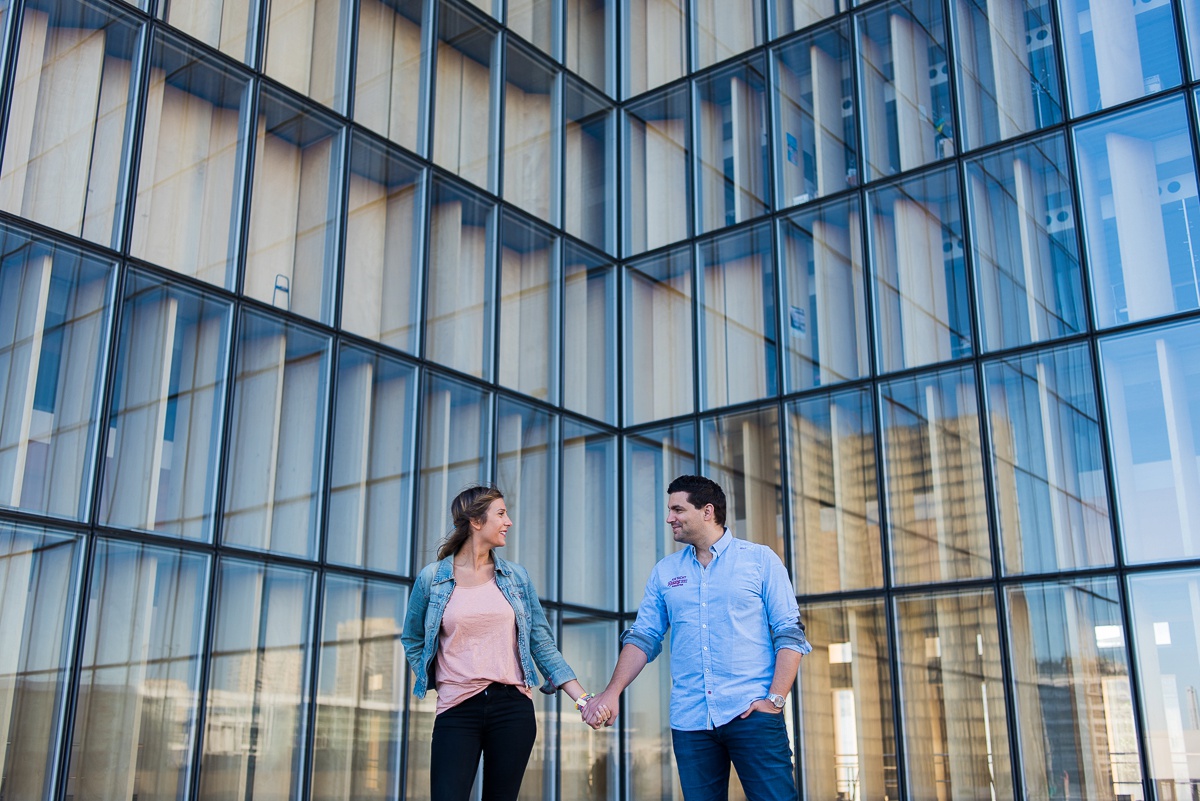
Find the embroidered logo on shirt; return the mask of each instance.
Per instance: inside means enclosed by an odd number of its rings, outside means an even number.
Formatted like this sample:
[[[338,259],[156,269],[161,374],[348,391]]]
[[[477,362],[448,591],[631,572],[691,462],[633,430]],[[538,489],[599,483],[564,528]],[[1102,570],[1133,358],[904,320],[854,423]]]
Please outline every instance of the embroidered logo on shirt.
[[[672,588],[677,587],[687,583],[688,579],[686,575],[682,575],[670,579],[667,583],[667,587]]]

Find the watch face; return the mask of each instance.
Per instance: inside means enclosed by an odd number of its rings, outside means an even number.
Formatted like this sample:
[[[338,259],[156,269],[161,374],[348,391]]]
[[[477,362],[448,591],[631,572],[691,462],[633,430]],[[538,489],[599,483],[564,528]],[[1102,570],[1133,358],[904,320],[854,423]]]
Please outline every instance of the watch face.
[[[784,696],[780,695],[769,695],[768,698],[777,709],[782,709],[785,704],[785,700]]]

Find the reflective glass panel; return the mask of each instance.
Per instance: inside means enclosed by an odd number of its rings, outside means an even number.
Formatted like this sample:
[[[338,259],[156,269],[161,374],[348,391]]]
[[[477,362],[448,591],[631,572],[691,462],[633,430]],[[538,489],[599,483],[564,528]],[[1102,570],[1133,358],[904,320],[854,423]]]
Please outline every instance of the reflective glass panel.
[[[123,307],[100,498],[100,520],[109,525],[144,530],[192,540],[211,541],[216,499],[217,469],[229,354],[230,304],[171,284],[148,274],[130,271],[125,279]]]
[[[553,0],[507,0],[507,23],[510,30],[548,54],[552,54],[555,35],[555,12],[557,3]]]
[[[347,224],[341,307],[342,328],[410,353],[417,352],[420,299],[420,259],[423,219],[421,168],[394,152],[386,150],[364,136],[355,134],[351,147]]]
[[[1012,798],[1014,792],[995,600],[990,590],[900,598],[896,603],[901,683],[901,711],[903,723],[908,797],[916,799],[969,799]]]
[[[1197,456],[1200,449],[1200,330],[1194,322],[1113,338],[1101,342],[1100,348],[1109,438],[1124,552],[1128,562],[1145,562],[1200,556],[1200,472]]]
[[[606,0],[565,0],[567,38],[564,53],[566,67],[592,84],[615,96],[616,92],[613,86],[612,49],[615,37],[616,12],[617,4]]]
[[[690,247],[625,267],[625,423],[632,424],[693,412],[693,378],[692,270]]]
[[[306,571],[223,559],[218,572],[198,797],[203,798],[300,798],[303,781],[303,755],[310,699],[309,664],[314,575]]]
[[[778,407],[772,406],[760,410],[728,415],[701,421],[702,451],[702,473],[721,485],[727,497],[726,525],[736,537],[768,546],[786,563],[782,521],[784,516]]]
[[[1020,752],[1025,798],[1041,801],[1071,797],[1144,799],[1138,742],[1122,617],[1116,580],[1109,577],[1068,582],[1016,586],[1005,589]]]
[[[423,700],[409,695],[409,713],[407,719],[406,746],[406,801],[438,801],[430,796],[430,768],[432,732],[435,718],[436,700],[436,692],[430,691]],[[410,687],[413,680],[411,670],[409,674]]]
[[[409,566],[416,416],[417,368],[361,348],[344,345],[339,354],[334,428],[333,433],[326,557],[329,561],[395,573],[407,574]]]
[[[997,361],[985,367],[993,490],[1003,549],[1004,570],[1009,573],[1050,573],[1070,569],[1113,564],[1114,555],[1099,421],[1089,349],[1085,345]]]
[[[768,129],[766,111],[767,103],[761,58],[715,73],[696,82],[697,141],[695,147],[698,160],[699,233],[714,230],[762,215],[770,209]],[[737,4],[724,0],[708,0],[732,8]]]
[[[557,599],[557,555],[558,551],[557,498],[559,438],[558,419],[548,413],[501,397],[497,404],[496,441],[496,483],[505,494],[510,517],[514,522],[503,557],[519,563],[526,568],[540,597]]]
[[[520,790],[519,801],[550,801],[556,798],[553,784],[558,758],[557,744],[559,739],[557,699],[562,699],[563,703],[570,705],[570,699],[564,691],[551,696],[535,690],[533,694],[533,709],[537,727],[536,736],[530,758],[527,764]],[[557,632],[558,611],[548,608],[546,615],[552,631]],[[572,725],[583,727],[582,723],[577,721]],[[478,780],[475,787],[480,787]],[[573,711],[573,706],[567,706]]]
[[[1000,152],[966,164],[971,247],[977,287],[983,349],[992,350],[1048,340],[1079,332],[1086,329],[1075,224],[1076,217],[1067,168],[1067,152],[1061,137],[1052,137]]]
[[[1200,72],[1200,3],[1196,0],[1182,0],[1181,4],[1187,42],[1186,53],[1190,66],[1190,72],[1194,79]]]
[[[558,269],[554,236],[514,215],[505,214],[502,219],[500,250],[500,300],[498,381],[503,385],[538,399],[556,403],[558,399],[559,326],[558,321]]]
[[[441,0],[438,7],[438,20],[432,157],[435,162],[477,186],[495,190],[493,149],[496,131],[491,74],[499,55],[496,48],[497,32],[478,24],[447,0]]]
[[[1077,116],[1179,85],[1181,79],[1172,3],[1161,0],[1143,0],[1137,3],[1107,2],[1100,0],[1059,0],[1060,18],[1072,116]]]
[[[553,221],[558,217],[559,205],[556,191],[560,184],[557,112],[557,72],[512,42],[507,48],[504,105],[504,166],[503,193],[507,200],[543,220]]]
[[[120,247],[120,226],[128,177],[125,165],[130,137],[127,127],[136,97],[134,66],[141,25],[123,10],[82,0],[32,0],[24,6],[20,20],[20,47],[11,81],[11,101],[0,173],[0,209],[106,246]]]
[[[326,106],[340,111],[345,110],[349,53],[349,29],[352,10],[350,0],[274,0],[266,4],[266,52],[264,70],[272,78]]]
[[[562,598],[564,602],[605,609],[615,609],[617,605],[618,559],[617,532],[612,522],[617,520],[618,496],[618,449],[616,435],[564,418],[561,494],[562,524]],[[569,650],[577,675],[587,677]],[[588,684],[599,684],[605,678],[596,673]],[[604,646],[610,649],[614,639]]]
[[[359,0],[355,84],[354,119],[367,128],[403,146],[413,152],[418,152],[424,114],[422,69],[423,63],[422,37],[424,0]]]
[[[952,169],[925,175],[877,190],[869,195],[869,229],[872,243],[876,314],[876,338],[881,370],[888,371],[938,362],[969,355],[973,349],[960,203],[956,172]]]
[[[701,406],[707,409],[773,396],[778,393],[774,263],[769,226],[763,225],[754,229],[724,236],[700,245],[698,252],[700,273],[699,296],[702,352],[700,367],[703,376]]]
[[[0,374],[6,377],[0,384],[0,506],[16,507],[53,516],[88,519],[102,375],[109,334],[113,272],[113,266],[80,252],[33,239],[12,229],[0,228]]]
[[[857,142],[848,21],[844,21],[794,40],[774,53],[775,90],[778,107],[774,159],[778,175],[779,195],[775,204],[780,208],[804,203],[813,198],[843,190],[858,182]],[[778,0],[790,5],[792,0]]]
[[[426,372],[422,398],[422,435],[420,440],[419,487],[416,566],[435,560],[437,548],[451,528],[450,502],[466,485],[486,481],[489,477],[488,455],[491,438],[491,398],[476,388]],[[432,722],[432,705],[429,710]]]
[[[335,121],[299,105],[277,92],[265,87],[260,95],[244,287],[245,295],[272,306],[327,323],[332,317],[338,215],[341,195],[340,176],[341,130]]]
[[[582,725],[569,697],[560,693],[561,703],[560,715],[561,721],[560,798],[581,801],[601,801],[618,797],[620,783],[618,727],[604,728],[594,731]],[[572,666],[586,687],[600,686],[610,674],[615,663],[616,653],[613,644],[617,642],[617,622],[594,618],[574,613],[563,613],[562,651],[568,655]]]
[[[685,9],[684,0],[623,0],[623,24],[621,52],[623,56],[624,97],[629,98],[674,80],[685,73],[686,44]]]
[[[380,801],[395,798],[401,776],[401,738],[405,688],[400,639],[407,593],[404,587],[331,575],[325,582],[316,700],[315,745],[312,760],[311,798],[315,801]]]
[[[1156,788],[1158,798],[1189,799],[1200,785],[1200,766],[1196,761],[1195,744],[1200,737],[1200,715],[1197,711],[1197,689],[1200,685],[1200,574],[1193,571],[1143,574],[1129,579],[1129,592],[1144,738],[1149,750],[1150,779]]]
[[[941,3],[934,0],[898,0],[866,12],[857,18],[861,107],[865,131],[863,143],[868,170],[867,180],[884,177],[955,155],[953,98],[949,84]]]
[[[627,734],[626,746],[628,771],[627,792],[630,799],[655,799],[659,801],[685,801],[678,779],[678,767],[674,757],[669,717],[671,682],[669,637],[664,641],[662,654],[642,670],[637,680],[624,693],[622,715]],[[739,801],[735,790],[731,786],[730,798]],[[637,592],[640,599],[643,584],[639,581]],[[665,510],[665,494],[662,504]]]
[[[428,282],[425,313],[425,354],[428,358],[473,376],[488,379],[492,371],[492,345],[494,272],[489,251],[494,223],[494,204],[442,180],[434,179],[429,225],[428,264]]]
[[[615,166],[616,114],[610,101],[568,76],[565,91],[565,152],[564,156],[565,184],[563,226],[567,232],[596,247],[611,253],[615,251],[616,174]]]
[[[992,569],[974,372],[966,368],[890,382],[881,388],[884,470],[893,576],[898,583],[912,584],[990,576]]]
[[[796,698],[801,710],[802,763],[801,772],[803,797],[834,799],[899,799],[896,767],[896,735],[894,727],[887,627],[883,603],[876,600],[835,603],[807,604],[802,612],[807,636],[813,645],[813,652],[803,659]]]
[[[768,11],[773,23],[773,37],[777,38],[809,26],[823,19],[848,10],[852,5],[851,0],[767,0]]]
[[[816,594],[883,586],[883,569],[880,540],[874,417],[870,391],[863,389],[793,402],[786,408],[794,562],[793,579],[798,594]]]
[[[53,785],[58,763],[68,672],[72,657],[82,550],[76,537],[0,521],[0,631],[5,635],[0,653],[0,734],[7,746],[0,750],[0,771],[6,798],[45,799],[53,797]]]
[[[234,380],[226,479],[223,540],[226,544],[310,558],[315,556],[320,509],[329,381],[330,344],[327,337],[253,313],[245,313],[242,318]]]
[[[778,230],[782,265],[782,294],[784,366],[786,391],[791,392],[858,378],[868,374],[869,362],[860,208],[856,197],[819,208],[797,213],[782,221]]]
[[[238,230],[236,210],[241,192],[249,98],[248,77],[212,63],[212,59],[160,29],[152,49],[133,228],[130,250],[133,255],[228,290],[235,287]]]
[[[1196,222],[1200,215],[1192,142],[1183,97],[1177,97],[1077,128],[1075,138],[1085,235],[1097,326],[1104,327],[1198,308],[1200,252]]]
[[[1060,122],[1063,116],[1050,0],[955,0],[955,40],[964,148],[973,149]]]
[[[686,87],[680,87],[626,109],[625,116],[624,204],[625,222],[624,249],[627,254],[639,253],[688,237],[690,230],[688,99]]]
[[[765,23],[761,0],[694,0],[691,12],[694,31],[694,53],[695,69],[699,70],[751,49],[765,38]]]
[[[66,793],[67,797],[96,799],[113,798],[185,799],[195,756],[201,651],[204,634],[209,577],[209,560],[201,555],[151,547],[97,540],[92,569]]]
[[[617,315],[617,269],[606,260],[592,255],[570,243],[564,245],[563,328],[562,349],[563,403],[565,408],[611,424],[616,423]]]
[[[156,4],[159,18],[210,46],[236,59],[248,63],[252,63],[255,44],[254,29],[257,23],[257,11],[259,4],[253,0],[212,0],[208,2],[188,2],[184,0],[161,0]]]

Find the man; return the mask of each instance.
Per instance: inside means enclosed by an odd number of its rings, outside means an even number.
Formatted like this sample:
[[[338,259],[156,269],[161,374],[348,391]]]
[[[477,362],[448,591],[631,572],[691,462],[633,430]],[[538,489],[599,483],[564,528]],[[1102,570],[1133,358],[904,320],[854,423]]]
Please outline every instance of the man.
[[[802,655],[812,650],[806,639],[789,577],[777,554],[764,546],[734,538],[725,526],[726,502],[721,486],[702,476],[679,476],[668,487],[668,522],[676,541],[687,546],[659,561],[650,574],[634,626],[622,634],[622,649],[607,688],[583,709],[586,722],[596,728],[603,724],[601,708],[617,710],[619,695],[659,653],[668,626],[671,630],[672,689],[670,711],[673,746],[685,801],[723,801],[727,798],[731,760],[750,801],[796,801],[790,745],[782,715],[785,699],[795,680]]]

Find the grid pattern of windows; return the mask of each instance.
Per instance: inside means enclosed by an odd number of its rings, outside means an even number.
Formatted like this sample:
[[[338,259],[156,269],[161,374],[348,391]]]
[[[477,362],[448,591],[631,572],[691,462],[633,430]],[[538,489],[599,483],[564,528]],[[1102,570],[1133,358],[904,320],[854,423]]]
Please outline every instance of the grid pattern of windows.
[[[789,567],[813,645],[786,709],[802,799],[1200,799],[1200,76],[1200,0],[96,0],[8,0],[0,8],[0,739],[0,799],[426,799],[433,699],[413,700],[398,636],[412,579],[448,530],[447,503],[467,482],[499,482],[516,522],[506,556],[528,567],[567,657],[589,690],[605,682],[651,566],[675,547],[663,522],[666,483],[678,473],[705,472],[726,487],[733,532],[775,549]],[[540,732],[522,791],[524,799],[680,799],[668,729],[669,653],[629,689],[617,728],[592,733],[559,697],[535,699]]]

